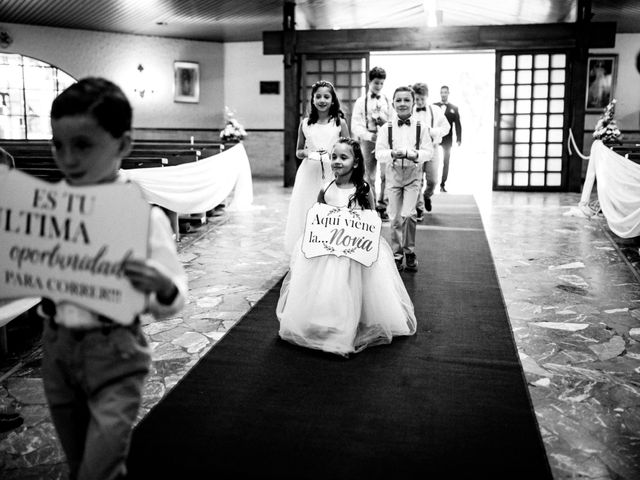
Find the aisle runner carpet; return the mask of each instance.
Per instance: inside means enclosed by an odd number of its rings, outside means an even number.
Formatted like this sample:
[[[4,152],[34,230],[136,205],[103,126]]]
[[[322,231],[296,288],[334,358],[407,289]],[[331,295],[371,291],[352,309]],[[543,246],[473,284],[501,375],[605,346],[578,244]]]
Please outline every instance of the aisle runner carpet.
[[[275,311],[280,285],[270,291],[190,372],[135,429],[129,465],[133,478],[182,478],[411,479],[552,479],[514,344],[490,251],[475,202],[471,196],[435,196],[433,213],[426,218],[417,235],[419,272],[401,274],[415,304],[419,332],[413,337],[397,339],[390,345],[370,348],[348,359],[290,345],[278,339]]]

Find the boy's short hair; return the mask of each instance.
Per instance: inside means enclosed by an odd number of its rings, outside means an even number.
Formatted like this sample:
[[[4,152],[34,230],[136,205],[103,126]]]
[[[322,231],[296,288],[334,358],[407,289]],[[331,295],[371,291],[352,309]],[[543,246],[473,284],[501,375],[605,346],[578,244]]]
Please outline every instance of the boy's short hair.
[[[395,89],[395,90],[393,94],[392,99],[395,99],[396,94],[399,92],[409,92],[411,95],[413,100],[415,101],[415,93],[412,87],[408,86],[400,86]]]
[[[66,89],[53,100],[51,111],[51,119],[58,119],[65,116],[88,114],[93,116],[101,127],[110,133],[113,137],[118,138],[125,132],[131,130],[132,120],[132,108],[124,92],[114,83],[103,78],[95,77],[88,77],[80,80]]]
[[[15,162],[13,156],[1,147],[0,148],[0,165],[6,165],[10,168],[15,168]]]
[[[449,91],[449,87],[446,85],[442,85],[441,87],[441,91],[443,89],[447,89],[447,91]]]
[[[412,85],[411,87],[415,93],[415,94],[420,95],[428,96],[428,87],[426,83],[419,82]]]
[[[375,79],[386,79],[386,71],[381,67],[377,67],[377,66],[372,68],[369,72],[369,82],[373,81]]]

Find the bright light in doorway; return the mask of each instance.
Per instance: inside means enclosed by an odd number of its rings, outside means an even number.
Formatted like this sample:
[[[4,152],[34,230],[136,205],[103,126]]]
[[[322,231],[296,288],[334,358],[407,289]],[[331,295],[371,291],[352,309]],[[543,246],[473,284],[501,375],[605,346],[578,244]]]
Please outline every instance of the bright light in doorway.
[[[495,77],[495,52],[475,50],[467,52],[459,51],[440,51],[370,52],[369,65],[382,67],[387,73],[382,93],[390,99],[398,86],[424,82],[429,88],[427,102],[431,104],[441,101],[440,89],[444,85],[448,86],[450,93],[448,100],[459,108],[463,132],[461,145],[454,144],[451,154],[449,175],[446,188],[452,193],[463,194],[473,193],[477,201],[481,197],[490,199],[492,188],[493,174]],[[443,162],[439,161],[439,168],[441,171]]]
[[[423,0],[423,8],[425,13],[426,19],[426,23],[428,27],[438,27],[437,16],[437,0]]]

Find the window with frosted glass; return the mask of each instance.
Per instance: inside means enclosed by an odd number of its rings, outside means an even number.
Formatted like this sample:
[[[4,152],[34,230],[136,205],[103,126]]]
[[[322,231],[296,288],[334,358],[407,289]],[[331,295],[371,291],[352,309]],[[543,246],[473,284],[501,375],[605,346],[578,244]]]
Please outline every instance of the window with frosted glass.
[[[497,77],[500,83],[497,87],[498,102],[497,121],[499,128],[496,139],[496,157],[494,183],[497,187],[534,188],[559,187],[562,183],[562,164],[565,123],[566,70],[567,66],[565,53],[544,53],[508,54],[502,55],[498,63],[499,70]]]
[[[50,119],[50,110],[53,99],[63,90],[75,82],[73,78],[61,70],[49,64],[32,58],[17,54],[0,54],[0,139],[47,139],[51,138]]]
[[[334,58],[311,56],[305,57],[302,83],[305,87],[305,93],[301,99],[301,115],[305,115],[310,106],[311,85],[319,80],[326,80],[333,84],[348,123],[356,99],[365,92],[368,84],[367,58],[359,55],[355,57],[346,56],[339,58]]]

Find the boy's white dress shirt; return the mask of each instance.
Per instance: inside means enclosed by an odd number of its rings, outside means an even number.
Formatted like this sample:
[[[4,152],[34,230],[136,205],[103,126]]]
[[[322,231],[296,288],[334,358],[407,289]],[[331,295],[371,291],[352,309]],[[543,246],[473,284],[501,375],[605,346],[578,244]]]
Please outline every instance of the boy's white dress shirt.
[[[451,126],[441,109],[433,106],[426,105],[426,110],[417,111],[417,107],[414,107],[413,119],[420,120],[422,125],[429,128],[429,134],[434,145],[439,145],[441,142],[443,137],[449,133]]]
[[[360,96],[355,102],[352,114],[351,125],[351,131],[353,136],[360,141],[374,141],[373,136],[379,128],[375,122],[375,118],[380,118],[385,122],[389,117],[389,100],[382,94],[372,99],[372,93],[368,91],[366,95]],[[365,100],[366,104],[367,115],[365,119]]]
[[[164,212],[158,207],[152,207],[150,213],[150,220],[148,236],[149,252],[149,259],[157,269],[162,271],[171,279],[178,289],[178,293],[171,304],[167,305],[160,303],[157,299],[155,293],[149,294],[147,311],[157,318],[165,317],[181,310],[183,306],[188,293],[187,275],[178,257],[172,229],[169,220]],[[98,314],[72,303],[66,302],[60,302],[56,307],[55,323],[69,328],[86,329],[103,326],[104,322],[98,319]],[[115,182],[122,182],[126,181],[121,174]]]
[[[391,151],[398,149],[416,149],[416,120],[413,115],[409,118],[411,122],[409,126],[398,127],[398,118],[394,115],[390,121],[392,126],[392,147],[390,148],[388,140],[388,124],[383,125],[379,130],[376,145],[376,156],[379,162],[387,164],[392,161]],[[420,136],[420,148],[417,150],[418,154],[417,163],[422,163],[432,160],[434,149],[428,130],[421,121]],[[396,165],[405,162],[406,166],[414,161],[406,159],[396,159]]]

